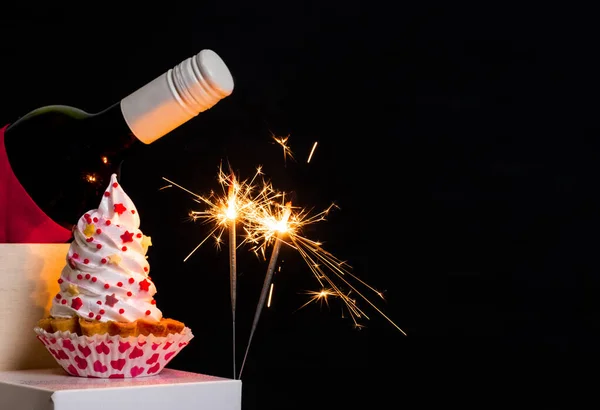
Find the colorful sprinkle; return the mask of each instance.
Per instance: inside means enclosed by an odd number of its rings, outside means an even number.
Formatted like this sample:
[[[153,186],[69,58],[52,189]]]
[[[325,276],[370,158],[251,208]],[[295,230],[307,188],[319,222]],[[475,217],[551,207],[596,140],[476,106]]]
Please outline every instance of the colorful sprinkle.
[[[82,300],[78,297],[75,298],[71,300],[71,308],[77,310],[83,306],[83,304]]]
[[[133,242],[133,237],[134,233],[126,231],[125,232],[125,233],[119,236],[122,239],[123,243],[132,242]]]
[[[121,203],[116,203],[118,204],[114,204],[114,212],[118,213],[119,215],[123,214],[126,210],[126,207]]]
[[[145,279],[143,281],[139,282],[140,291],[149,291],[150,282]]]

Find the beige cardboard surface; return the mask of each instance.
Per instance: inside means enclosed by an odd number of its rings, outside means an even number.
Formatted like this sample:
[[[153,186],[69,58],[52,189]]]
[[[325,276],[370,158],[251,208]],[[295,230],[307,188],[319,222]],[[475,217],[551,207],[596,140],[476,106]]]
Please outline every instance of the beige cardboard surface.
[[[33,330],[38,320],[48,314],[52,299],[59,290],[57,280],[65,263],[69,244],[0,244],[0,371],[57,367],[58,365],[54,359],[37,339]]]

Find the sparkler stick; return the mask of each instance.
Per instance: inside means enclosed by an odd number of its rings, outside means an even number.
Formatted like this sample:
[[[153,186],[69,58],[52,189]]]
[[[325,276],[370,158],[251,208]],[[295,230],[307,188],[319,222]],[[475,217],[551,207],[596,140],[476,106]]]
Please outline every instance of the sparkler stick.
[[[282,236],[287,230],[287,223],[291,213],[291,202],[287,202],[281,219],[277,224],[278,228],[270,259],[257,306],[248,342],[238,378],[242,378],[241,377],[253,336],[255,332],[268,294],[280,251],[282,243]]]
[[[235,321],[236,311],[237,289],[237,271],[236,248],[236,219],[237,215],[236,206],[236,200],[234,188],[235,184],[235,178],[232,173],[231,180],[228,190],[228,209],[227,213],[229,220],[229,251],[230,273],[230,288],[232,312],[232,337],[233,359],[233,374],[234,380],[236,373],[236,350]]]

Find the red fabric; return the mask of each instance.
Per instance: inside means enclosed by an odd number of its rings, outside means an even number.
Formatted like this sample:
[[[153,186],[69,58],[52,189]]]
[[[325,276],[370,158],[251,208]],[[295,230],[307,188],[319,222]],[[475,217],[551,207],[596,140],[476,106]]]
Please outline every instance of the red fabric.
[[[7,157],[4,141],[4,135],[7,125],[0,129],[0,243],[65,243],[71,239],[71,231],[61,226],[48,217],[34,202],[17,179],[13,172]]]

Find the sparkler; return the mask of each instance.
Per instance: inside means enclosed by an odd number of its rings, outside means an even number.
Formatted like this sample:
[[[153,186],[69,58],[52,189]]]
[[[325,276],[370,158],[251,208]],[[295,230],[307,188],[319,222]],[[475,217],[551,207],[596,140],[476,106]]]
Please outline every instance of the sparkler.
[[[269,225],[269,229],[273,231],[274,239],[274,244],[264,281],[257,306],[246,350],[238,378],[241,378],[242,373],[253,336],[257,327],[266,298],[269,290],[276,265],[282,242],[282,237],[288,229],[288,222],[291,212],[291,202],[287,201],[280,218],[269,218],[263,222]]]
[[[248,343],[238,378],[240,378],[245,364],[253,336],[268,292],[277,258],[282,244],[286,244],[299,253],[323,289],[319,292],[311,292],[312,297],[303,307],[312,302],[325,300],[329,297],[337,297],[342,301],[356,327],[362,326],[358,321],[362,318],[369,319],[368,315],[359,307],[356,300],[352,295],[356,295],[365,301],[405,336],[407,334],[369,299],[349,281],[353,279],[374,293],[383,298],[382,294],[350,271],[350,266],[322,248],[321,243],[307,238],[301,235],[302,228],[307,225],[325,220],[334,204],[317,214],[311,214],[304,209],[293,209],[290,201],[284,205],[276,204],[272,201],[262,201],[245,220],[245,228],[248,234],[247,242],[254,243],[255,248],[263,250],[272,243],[273,247],[269,264],[259,299]],[[347,293],[342,290],[343,286],[351,290]]]

